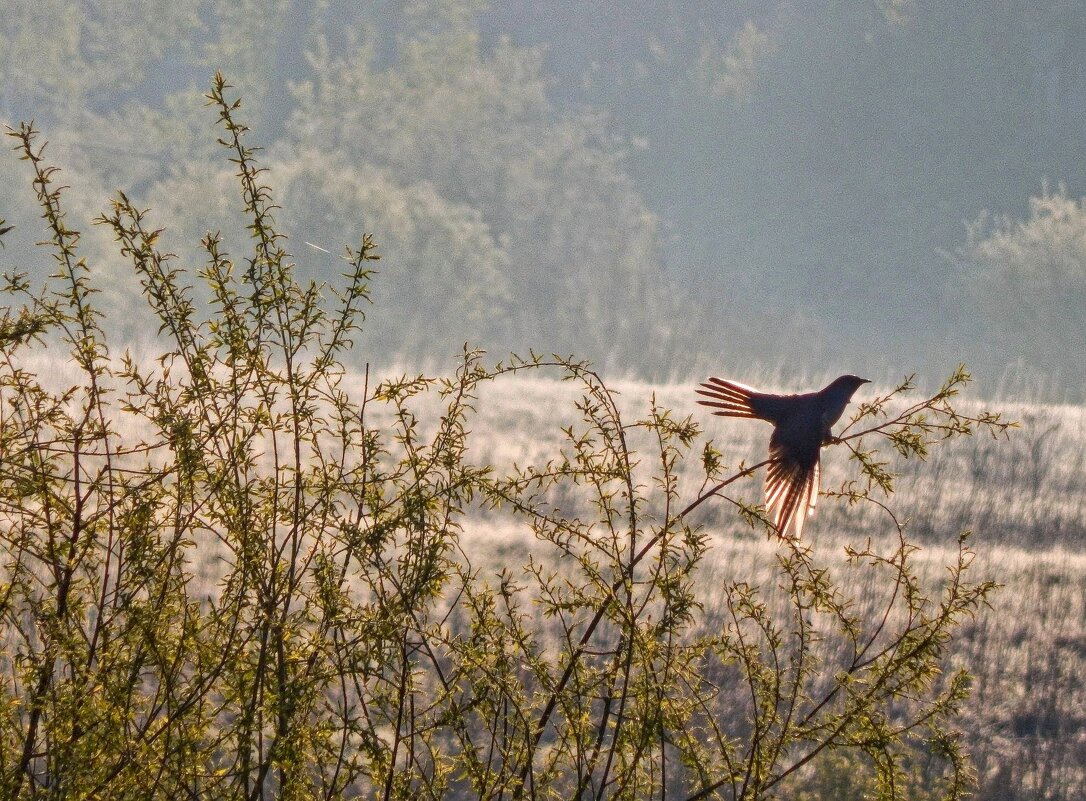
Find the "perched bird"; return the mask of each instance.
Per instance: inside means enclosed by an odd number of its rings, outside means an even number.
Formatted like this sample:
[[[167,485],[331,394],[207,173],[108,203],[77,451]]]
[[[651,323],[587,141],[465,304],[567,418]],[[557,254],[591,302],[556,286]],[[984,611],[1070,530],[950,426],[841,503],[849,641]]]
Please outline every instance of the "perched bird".
[[[766,420],[774,425],[769,447],[770,462],[765,479],[765,507],[781,537],[787,537],[790,526],[799,539],[805,517],[813,513],[819,490],[820,448],[832,440],[831,428],[839,420],[855,391],[868,380],[852,375],[842,375],[820,391],[802,394],[782,395],[763,393],[739,383],[712,377],[696,391],[707,399],[698,403],[716,409],[716,415]]]

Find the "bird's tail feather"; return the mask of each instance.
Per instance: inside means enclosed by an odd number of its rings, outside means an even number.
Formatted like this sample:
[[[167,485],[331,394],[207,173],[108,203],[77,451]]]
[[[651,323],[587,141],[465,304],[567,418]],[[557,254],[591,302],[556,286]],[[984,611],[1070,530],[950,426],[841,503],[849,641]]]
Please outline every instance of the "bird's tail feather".
[[[798,540],[807,516],[813,515],[819,491],[820,477],[820,464],[817,460],[809,469],[787,460],[779,450],[771,448],[770,455],[774,459],[767,469],[765,481],[765,504],[767,512],[782,537],[788,537],[791,528],[791,536]]]
[[[757,394],[756,390],[739,383],[713,377],[709,379],[695,392],[711,400],[699,400],[697,403],[715,409],[714,414],[725,416],[752,418],[758,417],[751,405],[752,396]]]

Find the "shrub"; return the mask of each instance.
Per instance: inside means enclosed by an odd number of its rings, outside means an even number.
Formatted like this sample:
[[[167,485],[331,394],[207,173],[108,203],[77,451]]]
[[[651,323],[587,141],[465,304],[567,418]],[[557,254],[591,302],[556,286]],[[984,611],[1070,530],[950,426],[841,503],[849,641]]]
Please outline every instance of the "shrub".
[[[20,273],[6,278],[13,304],[0,322],[0,503],[5,560],[0,595],[3,648],[0,771],[4,797],[215,798],[527,798],[755,798],[813,792],[848,781],[885,797],[962,797],[970,775],[951,721],[966,696],[966,673],[942,674],[943,658],[956,624],[983,604],[993,585],[969,583],[966,538],[934,594],[913,572],[903,526],[889,544],[851,549],[839,567],[802,542],[780,542],[775,589],[736,582],[716,587],[713,609],[696,579],[711,540],[694,519],[707,502],[730,503],[753,526],[767,526],[761,510],[727,497],[728,488],[765,464],[729,470],[693,422],[654,405],[642,419],[627,423],[598,373],[571,358],[512,357],[492,367],[467,348],[453,377],[404,376],[375,382],[348,372],[342,359],[363,319],[376,248],[368,236],[346,254],[345,286],[337,291],[297,281],[274,219],[272,197],[220,75],[209,96],[238,176],[253,249],[241,262],[223,252],[217,233],[202,240],[207,262],[196,274],[211,304],[198,304],[189,273],[156,246],[160,232],[123,193],[97,222],[111,230],[160,325],[162,351],[154,361],[113,352],[103,332],[92,273],[63,214],[63,193],[30,125],[10,132],[30,166],[58,270],[41,289]],[[556,370],[583,389],[564,447],[552,460],[503,473],[472,460],[470,427],[473,405],[485,383]],[[874,442],[914,458],[942,439],[1008,427],[994,415],[962,416],[951,403],[968,376],[959,370],[935,396],[901,407],[909,382],[862,406],[842,435],[861,476],[832,494],[845,502],[882,504],[894,481]],[[468,518],[512,516],[539,541],[527,563],[488,573],[460,537]],[[857,612],[858,575],[886,591],[882,614],[872,619]],[[683,460],[701,457],[705,484],[686,502],[677,471]],[[77,378],[32,373],[43,347],[52,366],[64,347]]]

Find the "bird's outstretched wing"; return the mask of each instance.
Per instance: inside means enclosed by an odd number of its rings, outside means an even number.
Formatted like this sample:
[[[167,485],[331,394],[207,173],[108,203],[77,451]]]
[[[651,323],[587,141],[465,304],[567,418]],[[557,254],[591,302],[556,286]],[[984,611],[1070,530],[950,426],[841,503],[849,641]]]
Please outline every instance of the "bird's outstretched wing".
[[[768,515],[782,537],[800,538],[805,519],[813,513],[818,497],[820,478],[820,462],[816,450],[813,461],[798,459],[779,443],[771,443],[769,456],[773,460],[767,469],[765,481],[765,504]]]

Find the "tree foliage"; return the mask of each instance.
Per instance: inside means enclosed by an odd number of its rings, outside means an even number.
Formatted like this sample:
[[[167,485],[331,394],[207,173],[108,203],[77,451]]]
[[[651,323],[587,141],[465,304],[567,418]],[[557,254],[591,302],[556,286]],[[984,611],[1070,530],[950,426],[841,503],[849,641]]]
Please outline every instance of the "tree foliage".
[[[761,511],[729,497],[729,487],[765,464],[728,470],[694,423],[654,404],[639,420],[626,420],[599,374],[575,359],[512,357],[488,368],[480,352],[466,350],[454,375],[354,381],[341,362],[364,320],[376,245],[369,236],[345,253],[344,284],[336,289],[297,280],[274,214],[273,197],[221,76],[209,95],[240,190],[250,242],[246,253],[231,257],[217,232],[203,238],[204,266],[192,274],[159,247],[161,233],[123,192],[96,222],[112,234],[160,325],[161,354],[151,362],[114,352],[102,327],[94,274],[65,215],[62,190],[29,124],[10,132],[31,172],[57,270],[42,289],[17,273],[6,278],[12,305],[0,322],[0,531],[5,555],[0,592],[0,780],[4,797],[215,798],[724,798],[809,797],[814,788],[862,782],[878,798],[963,797],[970,774],[951,721],[966,696],[967,675],[943,672],[947,644],[957,624],[982,606],[992,585],[970,583],[965,535],[940,587],[933,589],[916,578],[905,533],[849,550],[844,565],[800,542],[780,542],[776,588],[731,581],[713,589],[717,616],[697,578],[711,541],[694,517],[708,503],[729,503],[754,526],[768,526]],[[952,403],[968,376],[960,370],[933,396],[901,407],[909,382],[861,406],[839,440],[850,448],[859,477],[833,493],[849,503],[884,503],[894,484],[883,450],[918,459],[944,439],[1008,427],[994,415],[964,416]],[[473,406],[485,384],[556,370],[582,389],[563,449],[549,461],[500,472],[476,460],[470,447]],[[530,561],[489,574],[461,538],[469,514],[520,520],[538,540]],[[885,610],[873,620],[857,613],[855,587],[837,572],[865,576],[887,590]],[[29,366],[39,350],[67,351],[75,378],[36,376]],[[700,456],[706,481],[691,499],[681,497],[678,466]],[[197,281],[211,301],[195,302]]]
[[[1024,360],[1035,369],[1052,372],[1065,371],[1071,382],[1077,385],[1086,379],[1081,362],[1068,363],[1064,354],[1086,351],[1086,321],[1080,311],[1086,306],[1086,201],[1069,198],[1064,189],[1047,191],[1030,199],[1028,219],[983,215],[970,226],[967,244],[955,253],[961,279],[985,324],[984,332],[996,347],[1011,341]]]
[[[117,186],[170,222],[161,246],[185,260],[199,260],[198,241],[207,229],[235,230],[219,201],[233,177],[210,154],[215,145],[197,111],[208,73],[222,69],[240,88],[276,179],[280,229],[290,234],[301,272],[334,281],[337,261],[303,243],[335,251],[344,224],[369,231],[388,247],[366,341],[409,358],[448,356],[444,343],[469,340],[496,351],[548,347],[649,376],[691,372],[711,358],[766,363],[817,358],[860,364],[873,350],[931,373],[948,369],[947,349],[963,356],[988,380],[1027,354],[1018,336],[990,317],[991,337],[960,311],[973,297],[938,255],[962,244],[962,223],[984,209],[1017,216],[1046,176],[1081,194],[1086,102],[1086,14],[1077,0],[1048,0],[1030,4],[847,0],[816,4],[679,0],[638,6],[560,1],[546,8],[527,0],[378,0],[364,4],[336,0],[98,0],[8,0],[0,29],[0,121],[34,119],[50,133],[51,158],[70,178],[67,208],[83,217],[95,215]],[[17,229],[6,243],[33,275],[32,238],[20,236],[37,208],[6,161],[0,183],[14,193],[2,214]],[[104,271],[116,262],[107,237],[87,229],[81,250]],[[1077,348],[1046,350],[1044,358],[1079,390]],[[1032,324],[1041,338],[1059,338],[1061,321],[1041,316]],[[108,321],[139,336],[147,320]],[[119,279],[108,287],[121,299],[129,288]],[[446,250],[439,270],[430,255]]]
[[[660,267],[658,223],[626,170],[626,151],[610,120],[601,112],[561,108],[552,102],[541,49],[483,40],[478,20],[481,4],[456,0],[394,4],[383,14],[346,5],[259,0],[204,3],[200,16],[189,2],[170,6],[148,0],[138,19],[126,20],[117,41],[145,40],[158,57],[181,66],[165,80],[166,95],[147,101],[163,89],[142,46],[113,50],[103,42],[97,15],[84,16],[62,4],[46,13],[31,3],[11,8],[11,31],[0,35],[0,77],[0,116],[32,115],[50,126],[56,157],[79,177],[67,202],[90,217],[116,185],[127,187],[130,197],[172,221],[161,246],[188,261],[201,258],[196,244],[207,230],[239,231],[246,223],[227,202],[232,174],[213,159],[205,129],[194,123],[200,94],[182,79],[212,69],[227,71],[245,94],[250,115],[271,140],[265,164],[276,175],[279,229],[292,235],[300,269],[323,280],[335,279],[337,249],[344,221],[365,229],[388,246],[367,340],[412,359],[449,355],[434,341],[470,342],[501,351],[546,345],[563,352],[576,350],[600,361],[643,365],[676,347],[675,333],[663,323],[675,301]],[[119,264],[105,238],[89,231],[83,247],[100,265]],[[41,29],[53,25],[64,31],[23,64],[13,54],[34,49]],[[109,322],[133,339],[147,327],[143,318]],[[31,198],[20,198],[19,228],[33,212]],[[174,42],[162,41],[171,24],[178,35]]]
[[[394,61],[380,60],[375,42],[366,42],[343,53],[319,46],[312,58],[313,78],[297,88],[298,107],[290,119],[291,140],[306,154],[321,153],[318,198],[361,209],[382,235],[396,236],[396,225],[385,228],[381,204],[359,203],[354,171],[381,169],[409,205],[421,207],[437,234],[469,224],[471,251],[458,250],[442,261],[456,268],[455,276],[441,275],[422,239],[403,250],[411,255],[397,269],[410,275],[410,296],[393,287],[387,300],[393,314],[403,314],[420,302],[451,338],[463,333],[490,347],[526,349],[541,341],[562,352],[575,349],[603,359],[641,359],[649,348],[668,348],[673,336],[664,324],[667,295],[658,270],[657,224],[624,168],[624,152],[600,113],[559,111],[549,100],[541,53],[501,39],[490,52],[484,46],[472,13],[456,4],[427,3],[408,18],[416,23],[399,36]],[[319,209],[297,201],[291,227],[300,231],[328,231]],[[328,170],[329,155],[346,170]],[[457,327],[451,316],[464,316],[466,324]],[[449,287],[458,288],[452,305]],[[440,206],[416,200],[430,197]]]

